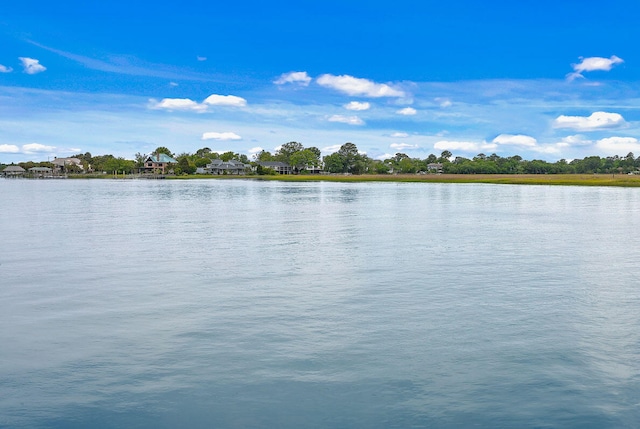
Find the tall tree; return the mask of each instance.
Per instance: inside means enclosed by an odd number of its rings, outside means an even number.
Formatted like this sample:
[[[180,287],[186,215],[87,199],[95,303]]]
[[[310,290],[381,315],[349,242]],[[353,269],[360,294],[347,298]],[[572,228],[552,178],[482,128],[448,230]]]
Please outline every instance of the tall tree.
[[[163,153],[171,157],[174,157],[174,154],[166,147],[160,146],[162,147],[157,147],[153,152],[153,154]]]
[[[295,153],[304,150],[304,146],[300,143],[292,141],[282,145],[275,155],[276,160],[290,164],[290,157]]]

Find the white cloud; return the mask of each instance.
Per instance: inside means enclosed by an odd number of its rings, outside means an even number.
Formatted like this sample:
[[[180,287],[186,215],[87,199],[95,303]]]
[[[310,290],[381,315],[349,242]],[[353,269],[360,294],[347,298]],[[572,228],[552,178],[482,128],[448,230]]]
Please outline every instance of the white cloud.
[[[202,136],[202,140],[218,140],[222,141],[235,140],[240,140],[243,138],[236,133],[230,132],[205,132]]]
[[[241,107],[246,106],[247,102],[244,98],[236,96],[230,95],[225,96],[223,95],[212,94],[204,100],[204,104],[220,106],[228,106]]]
[[[509,145],[526,146],[531,147],[536,146],[537,142],[535,138],[529,136],[523,135],[502,134],[493,139],[492,143],[503,145]]]
[[[390,145],[390,148],[398,150],[415,149],[417,149],[419,146],[416,144],[398,143],[394,143]]]
[[[45,67],[39,63],[39,60],[26,57],[19,57],[19,59],[22,63],[23,69],[24,67],[24,72],[31,75],[46,71],[46,67]]]
[[[398,114],[408,116],[416,115],[417,111],[417,110],[411,107],[406,107],[395,112]]]
[[[561,153],[562,149],[567,148],[566,144],[560,143],[556,143],[558,144],[545,145],[541,145],[531,148],[531,150],[538,153],[549,154],[557,154]]]
[[[401,90],[394,88],[387,84],[379,84],[367,79],[358,78],[347,75],[343,75],[337,76],[329,74],[324,74],[317,78],[316,82],[322,86],[334,89],[352,96],[363,96],[375,98],[384,97],[405,97],[406,94]]]
[[[1,144],[0,147],[0,153],[18,153],[20,150],[18,146],[14,145],[5,144]]]
[[[308,86],[312,79],[307,73],[308,72],[291,72],[282,74],[278,79],[273,82],[278,85],[283,85],[289,83],[296,84],[304,86]]]
[[[347,124],[352,125],[364,125],[364,121],[362,119],[357,116],[332,115],[334,116],[329,117],[327,121],[334,122],[338,122]]]
[[[383,154],[378,156],[377,155],[375,159],[383,161],[387,159],[393,158],[396,155],[392,154],[387,153]]]
[[[321,148],[321,152],[326,153],[334,153],[338,151],[340,149],[342,145],[340,144],[335,144],[337,145],[333,145]]]
[[[439,141],[434,144],[434,149],[441,150],[458,150],[466,152],[478,152],[492,150],[496,149],[497,145],[492,143],[488,143],[484,142],[480,143],[475,142],[453,141]]]
[[[169,86],[174,87],[180,86],[179,85],[179,84],[175,82],[173,82],[173,81],[169,83]]]
[[[255,154],[259,153],[263,151],[263,148],[261,147],[254,147],[249,149],[248,148],[247,152],[252,155]]]
[[[196,60],[202,62],[207,60],[207,57],[201,56],[197,56],[196,58],[198,59]]]
[[[594,141],[585,139],[583,135],[574,135],[572,136],[567,136],[562,138],[560,142],[556,143],[556,145],[563,147],[575,146],[579,146],[590,145]]]
[[[621,114],[604,112],[593,112],[589,117],[575,116],[568,116],[562,115],[555,119],[554,124],[554,128],[568,128],[580,131],[590,131],[605,128],[614,128],[625,124],[625,121]]]
[[[187,98],[166,98],[159,101],[151,99],[150,104],[151,108],[158,109],[174,110],[187,111],[192,111],[201,112],[206,110],[207,106]]]
[[[572,64],[574,72],[568,74],[566,78],[571,81],[577,78],[583,78],[583,72],[600,71],[610,71],[614,65],[620,64],[624,62],[621,58],[614,55],[609,58],[597,57],[590,57],[586,58],[580,57],[581,62],[577,64]]]
[[[5,66],[1,64],[0,65],[0,73],[9,73],[13,71],[14,70],[10,67]]]
[[[409,134],[404,132],[395,132],[390,135],[390,136],[394,138],[404,138],[409,137]]]
[[[57,149],[53,146],[49,146],[37,143],[30,143],[32,144],[27,144],[22,146],[22,152],[26,154],[41,153],[53,152]]]
[[[638,139],[631,137],[609,137],[597,141],[596,147],[604,151],[609,155],[625,155],[630,152],[639,153],[640,151],[640,142]]]
[[[370,109],[371,106],[369,102],[363,102],[351,101],[351,102],[343,106],[348,110],[359,111],[364,111]]]
[[[439,104],[440,107],[444,108],[452,106],[453,102],[452,104],[451,99],[438,97],[439,98],[435,98],[434,101]]]

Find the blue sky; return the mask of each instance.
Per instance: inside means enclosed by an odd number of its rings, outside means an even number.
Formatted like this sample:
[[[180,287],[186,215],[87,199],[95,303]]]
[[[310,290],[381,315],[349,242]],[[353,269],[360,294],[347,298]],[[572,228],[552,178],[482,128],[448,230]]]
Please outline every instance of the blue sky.
[[[0,18],[0,162],[38,161],[87,152],[132,158],[136,152],[148,153],[158,146],[166,146],[176,153],[193,152],[202,147],[251,155],[262,149],[273,152],[281,144],[294,140],[330,153],[349,141],[372,158],[386,158],[400,151],[418,159],[447,150],[458,156],[472,157],[479,153],[552,160],[640,153],[640,56],[633,36],[640,5],[632,1],[540,1],[534,2],[450,0],[446,2],[398,0],[394,2],[333,0],[309,2],[128,1],[93,2],[25,0],[4,6]]]

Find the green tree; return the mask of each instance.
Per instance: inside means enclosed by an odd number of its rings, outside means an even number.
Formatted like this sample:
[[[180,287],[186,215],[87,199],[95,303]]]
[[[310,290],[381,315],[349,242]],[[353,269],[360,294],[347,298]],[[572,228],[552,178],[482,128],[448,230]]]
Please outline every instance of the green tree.
[[[290,157],[295,153],[304,150],[304,146],[300,143],[292,141],[293,142],[284,143],[276,153],[274,157],[277,161],[280,161],[285,163],[290,164]]]
[[[324,159],[325,171],[332,173],[341,173],[345,171],[344,159],[338,152],[325,156]]]
[[[168,148],[161,146],[162,147],[157,147],[153,152],[153,154],[156,154],[163,153],[173,158],[174,156],[174,155]]]
[[[206,165],[211,163],[211,160],[208,158],[197,158],[194,162],[195,166],[198,167],[203,168],[201,167],[206,167]]]
[[[438,158],[438,162],[442,163],[447,162],[448,162],[451,157],[452,157],[452,153],[450,151],[446,150],[445,150],[440,154],[442,155]]]
[[[190,162],[189,157],[185,155],[179,157],[177,166],[182,174],[194,174],[197,168],[196,169],[195,163]]]
[[[306,149],[296,152],[291,155],[289,164],[299,170],[304,170],[308,166],[318,166],[320,162],[319,158],[315,152],[308,149]]]
[[[359,165],[356,169],[356,164],[362,159],[359,153],[356,145],[350,142],[347,142],[341,146],[337,153],[342,157],[343,163],[343,172],[347,173],[353,173],[357,170],[361,170]]]
[[[198,149],[195,154],[199,157],[206,157],[211,153],[211,149],[207,147],[199,149]]]
[[[273,161],[274,159],[273,155],[269,152],[264,150],[261,150],[261,151],[253,155],[255,161],[260,162],[264,162]]]
[[[235,159],[236,154],[235,153],[231,151],[226,151],[228,152],[223,153],[220,155],[220,159],[226,162],[232,159]]]
[[[147,155],[146,154],[142,154],[139,152],[137,152],[134,156],[137,168],[138,167],[142,167],[147,157]]]

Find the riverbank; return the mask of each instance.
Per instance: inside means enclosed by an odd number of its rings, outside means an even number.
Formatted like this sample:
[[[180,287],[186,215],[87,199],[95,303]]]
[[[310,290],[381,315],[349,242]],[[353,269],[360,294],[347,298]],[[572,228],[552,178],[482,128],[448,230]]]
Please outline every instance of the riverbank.
[[[464,175],[460,174],[420,175],[413,174],[397,175],[354,175],[324,174],[322,175],[242,175],[238,176],[226,175],[151,176],[131,175],[120,176],[108,175],[67,175],[71,179],[111,179],[126,180],[151,179],[182,180],[209,179],[214,180],[251,180],[297,182],[315,182],[319,181],[336,182],[406,182],[429,183],[477,183],[523,185],[591,186],[632,187],[640,187],[640,175],[611,174],[542,174],[506,175],[476,174]]]
[[[456,174],[424,175],[406,174],[408,175],[287,175],[265,176],[167,176],[167,179],[178,180],[202,178],[223,179],[239,179],[270,180],[292,182],[326,181],[337,182],[414,182],[437,183],[476,183],[526,185],[551,185],[574,186],[603,186],[626,187],[640,187],[640,176],[632,175],[563,174],[551,175],[461,175]]]

